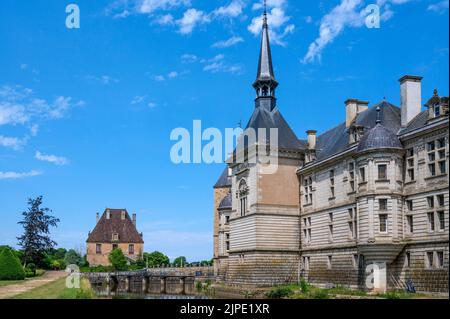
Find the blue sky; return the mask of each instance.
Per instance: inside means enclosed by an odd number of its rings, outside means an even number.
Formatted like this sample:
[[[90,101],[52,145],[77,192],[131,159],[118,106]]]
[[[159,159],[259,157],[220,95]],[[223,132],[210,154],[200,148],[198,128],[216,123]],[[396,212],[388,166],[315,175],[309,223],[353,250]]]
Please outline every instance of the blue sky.
[[[81,29],[67,29],[65,7],[72,2],[57,0],[2,0],[0,7],[0,244],[14,245],[21,230],[17,224],[28,198],[43,194],[45,203],[62,222],[53,233],[60,246],[77,249],[84,244],[88,232],[95,225],[95,213],[107,207],[125,208],[138,214],[138,229],[144,232],[147,251],[160,250],[172,257],[185,254],[190,260],[212,258],[212,186],[223,168],[220,164],[174,165],[170,159],[170,132],[177,127],[192,128],[192,120],[200,119],[204,128],[216,127],[222,130],[248,120],[254,108],[251,84],[255,78],[259,46],[260,1],[251,0],[166,0],[72,1],[80,7]],[[448,95],[448,0],[354,0],[314,1],[268,0],[275,72],[280,84],[277,94],[281,111],[299,137],[304,138],[306,129],[325,130],[344,121],[344,101],[348,98],[361,98],[374,104],[385,98],[399,105],[399,79],[403,74],[423,75],[423,99],[430,97],[434,88],[438,88],[441,95]],[[375,3],[381,8],[381,28],[369,29],[365,26],[363,13],[366,6]]]

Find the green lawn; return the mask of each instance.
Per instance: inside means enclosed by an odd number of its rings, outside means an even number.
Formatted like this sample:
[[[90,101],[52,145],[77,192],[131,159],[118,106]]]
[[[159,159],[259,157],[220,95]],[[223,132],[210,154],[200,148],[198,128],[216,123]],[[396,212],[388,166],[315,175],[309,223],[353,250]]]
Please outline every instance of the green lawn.
[[[94,297],[90,288],[86,282],[82,280],[81,289],[70,289],[65,287],[66,277],[57,280],[44,285],[33,289],[15,296],[11,299],[90,299]]]

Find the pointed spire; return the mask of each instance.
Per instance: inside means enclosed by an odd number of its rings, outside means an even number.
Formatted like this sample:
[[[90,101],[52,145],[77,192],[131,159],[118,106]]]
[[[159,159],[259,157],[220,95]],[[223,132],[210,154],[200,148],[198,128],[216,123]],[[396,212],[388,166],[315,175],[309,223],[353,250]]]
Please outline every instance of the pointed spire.
[[[264,12],[263,17],[262,36],[260,52],[259,63],[258,67],[257,80],[275,80],[275,75],[274,75],[269,37],[269,32],[267,10],[267,5],[265,0],[264,2]]]
[[[275,90],[278,86],[278,82],[276,81],[274,72],[273,67],[269,35],[268,17],[266,0],[264,0],[264,6],[262,30],[262,36],[261,43],[259,60],[256,81],[252,84],[257,93],[257,107],[261,105],[260,98],[269,98],[272,100],[263,104],[271,110],[275,107]]]

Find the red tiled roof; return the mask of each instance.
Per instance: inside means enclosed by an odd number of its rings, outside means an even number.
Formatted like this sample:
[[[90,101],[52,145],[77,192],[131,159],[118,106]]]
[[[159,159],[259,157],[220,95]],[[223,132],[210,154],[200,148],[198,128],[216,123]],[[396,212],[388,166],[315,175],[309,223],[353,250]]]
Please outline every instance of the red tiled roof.
[[[107,220],[107,213],[108,209],[105,210],[95,227],[88,237],[87,242],[102,243],[143,243],[143,240],[136,228],[126,209],[109,209],[110,214],[110,218]],[[113,234],[118,233],[118,240],[113,242]],[[126,212],[123,220],[122,218],[122,211]]]

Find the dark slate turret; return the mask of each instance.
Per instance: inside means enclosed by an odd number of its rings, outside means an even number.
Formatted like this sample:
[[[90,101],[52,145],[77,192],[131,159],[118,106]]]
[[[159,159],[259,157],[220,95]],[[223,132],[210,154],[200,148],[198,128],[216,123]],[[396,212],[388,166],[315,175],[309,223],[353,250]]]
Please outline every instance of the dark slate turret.
[[[369,130],[361,139],[358,145],[358,152],[377,149],[404,149],[400,141],[395,133],[382,125],[381,117],[380,116],[381,109],[378,105],[377,110],[377,115],[376,126]]]
[[[219,205],[218,209],[221,210],[231,209],[232,207],[232,198],[231,193],[228,193],[222,200]]]

